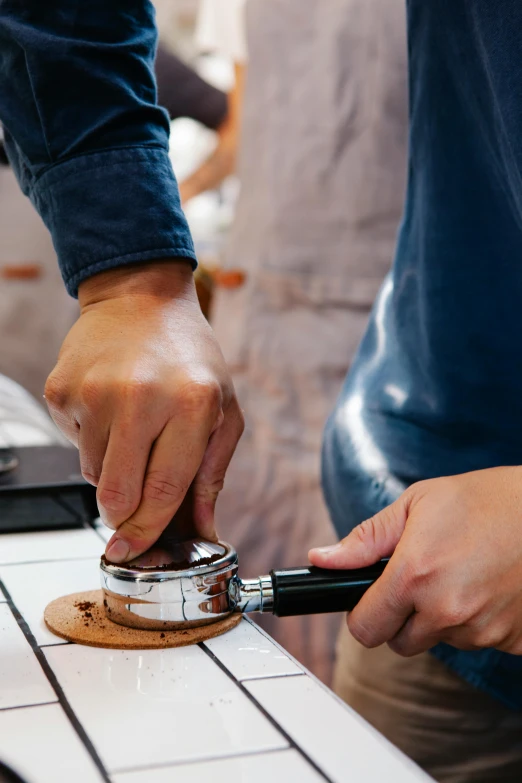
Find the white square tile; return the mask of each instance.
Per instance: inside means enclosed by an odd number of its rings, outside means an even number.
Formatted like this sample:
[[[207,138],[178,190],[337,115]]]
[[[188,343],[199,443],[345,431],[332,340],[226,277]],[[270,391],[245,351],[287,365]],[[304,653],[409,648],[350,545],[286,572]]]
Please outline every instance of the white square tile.
[[[90,528],[59,531],[49,531],[25,533],[1,534],[0,539],[0,565],[46,561],[51,561],[99,557],[103,554],[104,548],[103,543],[95,532]]]
[[[44,609],[49,602],[61,596],[80,591],[100,588],[99,567],[99,558],[94,559],[38,563],[26,565],[12,565],[0,567],[0,576],[15,605],[28,624],[39,645],[65,643],[65,641],[51,633],[45,625],[43,618]]]
[[[245,683],[245,686],[294,741],[333,781],[356,783],[412,783],[432,780],[352,710],[336,699],[332,693],[308,676],[258,680]]]
[[[99,518],[95,520],[95,525],[96,531],[101,538],[106,544],[115,532],[109,528],[99,519]]]
[[[59,705],[52,704],[5,711],[0,711],[0,758],[29,783],[99,783],[103,780],[93,761]]]
[[[230,678],[197,646],[162,650],[140,651],[120,651],[70,645],[45,648],[44,652],[72,707],[110,772],[120,772],[154,764],[161,765],[286,747],[286,741]]]
[[[254,625],[243,619],[241,623],[231,631],[223,635],[207,641],[205,645],[232,674],[237,679],[241,681],[247,679],[288,675],[302,674],[302,670],[270,640],[257,629]]]
[[[181,783],[185,781],[210,781],[214,783],[282,783],[324,783],[324,779],[296,750],[279,751],[240,757],[149,769],[114,775],[111,779],[114,783],[172,783]]]
[[[41,667],[33,651],[25,638],[8,605],[4,602],[0,607],[0,709],[29,705],[33,705],[56,701],[56,695]]]

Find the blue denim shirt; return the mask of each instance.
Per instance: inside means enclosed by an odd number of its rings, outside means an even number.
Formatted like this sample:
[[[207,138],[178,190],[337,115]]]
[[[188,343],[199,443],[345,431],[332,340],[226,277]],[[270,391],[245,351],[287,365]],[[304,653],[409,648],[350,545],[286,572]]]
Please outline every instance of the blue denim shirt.
[[[166,112],[157,106],[153,64],[156,42],[153,6],[146,0],[0,0],[0,120],[4,126],[7,151],[24,192],[29,196],[50,229],[67,289],[74,296],[81,281],[99,271],[135,262],[174,257],[187,258],[195,264],[195,254],[188,227],[181,210],[177,186],[168,155],[169,122]]]
[[[502,465],[522,464],[522,3],[518,0],[409,0],[410,108],[411,113],[408,193],[395,261],[374,308],[369,326],[324,437],[323,481],[331,514],[340,535],[388,503],[408,484],[416,480]],[[493,650],[462,652],[441,644],[433,652],[462,677],[517,709],[522,709],[522,659]]]

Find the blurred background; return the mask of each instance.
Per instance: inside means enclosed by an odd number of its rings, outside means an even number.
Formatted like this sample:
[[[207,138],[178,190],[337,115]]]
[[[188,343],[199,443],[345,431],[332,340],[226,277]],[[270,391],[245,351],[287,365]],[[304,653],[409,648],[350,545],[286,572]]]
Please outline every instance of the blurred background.
[[[160,44],[156,60],[158,99],[171,115],[171,157],[200,262],[196,277],[201,306],[213,326],[230,367],[246,420],[246,431],[232,463],[218,506],[218,532],[237,547],[244,577],[267,573],[270,569],[307,563],[307,549],[336,540],[322,497],[320,482],[321,433],[365,328],[374,298],[391,264],[405,187],[407,123],[406,50],[403,0],[219,0],[155,0]],[[48,232],[19,189],[6,159],[0,159],[0,373],[19,383],[42,403],[43,388],[64,337],[77,316],[77,304],[65,292]],[[329,683],[340,616],[258,620],[274,637],[324,681]]]

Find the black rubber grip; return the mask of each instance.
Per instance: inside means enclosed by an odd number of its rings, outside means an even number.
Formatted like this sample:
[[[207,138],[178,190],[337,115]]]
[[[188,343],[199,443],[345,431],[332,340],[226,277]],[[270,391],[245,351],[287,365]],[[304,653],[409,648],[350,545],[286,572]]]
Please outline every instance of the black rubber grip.
[[[389,560],[387,559],[365,568],[350,570],[327,570],[311,566],[270,572],[273,587],[274,601],[273,614],[280,617],[324,613],[351,611],[366,591],[382,574]]]

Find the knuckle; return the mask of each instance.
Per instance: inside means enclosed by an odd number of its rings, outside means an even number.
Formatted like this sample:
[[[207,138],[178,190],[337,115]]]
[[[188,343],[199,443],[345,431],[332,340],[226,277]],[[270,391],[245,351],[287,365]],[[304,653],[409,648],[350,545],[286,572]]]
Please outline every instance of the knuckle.
[[[133,505],[133,498],[127,493],[120,488],[109,485],[102,485],[104,486],[99,486],[97,496],[98,502],[105,508],[112,510],[120,510],[127,509]]]
[[[94,472],[88,468],[82,468],[81,473],[84,479],[89,483],[94,486],[98,486],[100,476],[99,473]]]
[[[178,404],[186,414],[193,414],[197,416],[205,416],[218,411],[221,407],[222,399],[222,393],[219,383],[213,380],[197,381],[192,380],[184,385],[178,394]]]
[[[132,408],[139,407],[152,398],[158,395],[159,389],[159,384],[155,379],[150,377],[144,378],[137,376],[124,379],[120,379],[115,382],[113,391],[120,397],[124,405]]]
[[[194,494],[195,498],[203,500],[214,499],[222,490],[224,486],[225,476],[224,470],[215,476],[209,481],[196,481],[194,484]]]
[[[473,613],[465,600],[459,600],[454,597],[446,597],[439,607],[435,607],[435,615],[438,619],[438,625],[442,628],[457,628],[466,625],[470,617]]]
[[[389,648],[395,653],[401,657],[407,658],[408,657],[412,657],[415,653],[410,647],[408,643],[404,640],[400,638],[390,640],[387,644]]]
[[[506,646],[510,647],[510,629],[506,626],[505,621],[498,620],[491,622],[483,622],[479,627],[471,625],[470,631],[471,639],[474,645],[480,649],[489,648],[506,649]]]
[[[350,613],[347,618],[348,629],[356,641],[366,648],[371,648],[375,646],[373,639],[373,634],[372,629],[365,626],[366,625],[352,615]]]
[[[92,410],[98,408],[101,402],[102,386],[97,379],[86,377],[82,383],[80,391],[80,399],[83,406],[89,410]]]
[[[500,648],[506,635],[499,629],[492,629],[488,628],[472,634],[471,638],[474,646],[480,649],[495,648]]]
[[[355,528],[353,532],[357,539],[365,546],[374,546],[378,539],[378,534],[381,523],[377,516],[373,516],[360,524]]]
[[[423,553],[418,553],[410,558],[404,565],[404,578],[411,584],[416,586],[427,583],[432,578],[434,570],[434,563],[432,558]]]
[[[144,500],[162,503],[171,503],[185,496],[189,488],[189,484],[159,471],[155,471],[148,474],[145,480],[143,491],[143,496]]]
[[[60,375],[56,373],[52,373],[48,378],[45,385],[44,393],[47,404],[50,408],[57,410],[63,410],[66,406],[68,399],[68,392],[67,387]]]
[[[147,525],[141,522],[137,519],[132,519],[125,521],[120,530],[120,535],[121,535],[124,527],[125,540],[131,540],[135,545],[143,542],[148,542],[151,537],[154,537],[154,530],[151,525]]]

